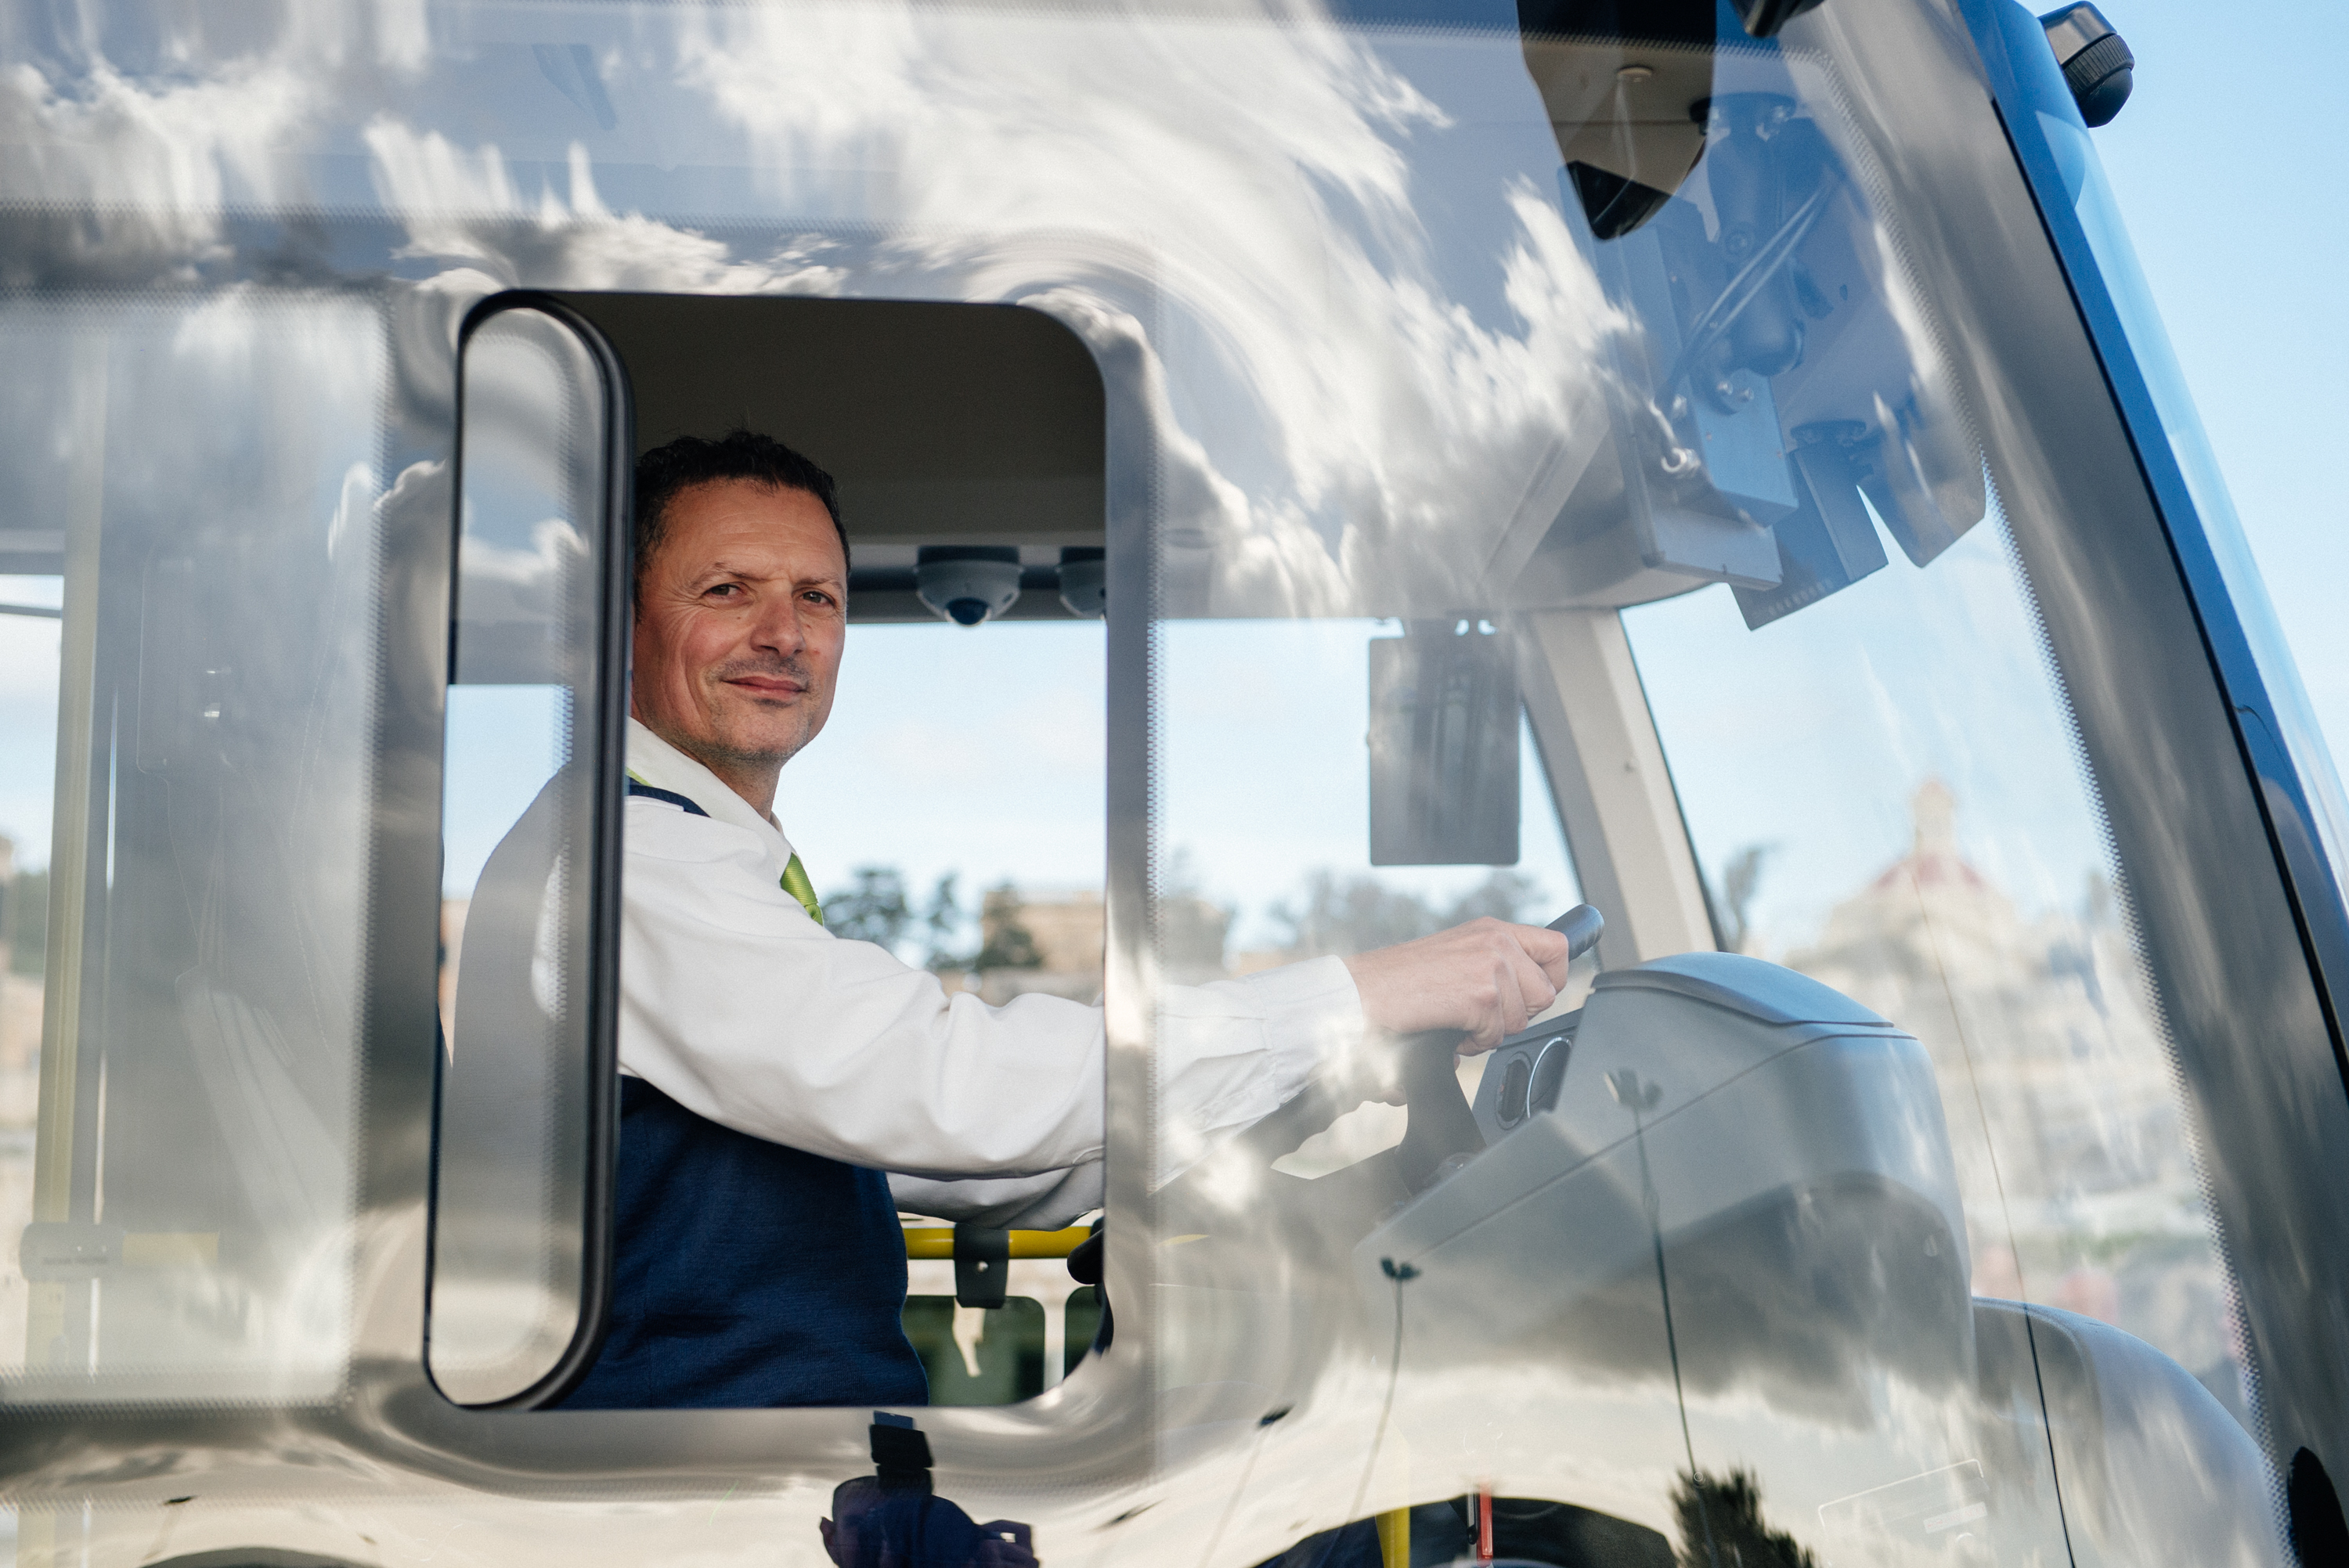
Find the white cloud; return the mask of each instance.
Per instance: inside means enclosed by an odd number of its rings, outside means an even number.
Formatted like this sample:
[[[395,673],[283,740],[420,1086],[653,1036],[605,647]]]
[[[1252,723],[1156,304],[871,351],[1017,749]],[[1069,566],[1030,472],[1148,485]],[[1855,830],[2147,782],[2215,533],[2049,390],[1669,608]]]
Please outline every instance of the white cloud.
[[[1072,253],[1143,273],[1167,309],[1195,324],[1190,336],[1154,330],[1146,395],[1167,470],[1169,526],[1201,528],[1221,558],[1218,608],[1325,610],[1396,570],[1395,536],[1434,537],[1506,515],[1525,480],[1585,397],[1601,335],[1622,329],[1551,201],[1520,180],[1503,197],[1517,235],[1500,263],[1512,325],[1476,319],[1433,262],[1416,213],[1412,139],[1447,128],[1446,113],[1355,35],[1310,18],[1280,26],[1120,17],[1114,25],[861,6],[704,14],[686,30],[681,68],[750,139],[750,155],[785,200],[815,195],[844,168],[859,170],[905,239],[899,253],[963,298],[1019,298],[1059,314],[1094,342],[1138,335],[1095,291],[1063,283]],[[1170,374],[1212,401],[1225,392],[1257,406],[1278,479],[1250,492],[1207,446],[1178,429],[1164,378]],[[1539,111],[1511,50],[1511,84]],[[1120,259],[1085,235],[1112,236],[1129,251]],[[1482,565],[1474,550],[1439,552],[1448,562]]]
[[[514,213],[523,210],[496,144],[488,144],[468,152],[437,132],[418,133],[398,119],[386,114],[371,121],[361,134],[372,159],[371,168],[378,193],[388,208],[409,213]]]
[[[821,243],[812,240],[787,244],[762,260],[737,260],[726,242],[640,214],[613,215],[597,191],[586,148],[575,142],[567,150],[567,191],[543,187],[533,207],[520,191],[496,143],[462,148],[437,131],[420,131],[386,114],[370,122],[363,133],[378,196],[405,220],[411,236],[404,253],[465,263],[457,272],[495,279],[496,287],[529,286],[613,291],[654,290],[725,294],[835,293],[845,281],[845,272],[813,259]]]
[[[1495,191],[1503,235],[1467,280],[1445,274],[1420,222],[1422,143],[1453,127],[1447,112],[1360,36],[1321,19],[1097,19],[861,5],[685,13],[659,58],[639,48],[602,57],[672,105],[657,130],[667,153],[714,168],[748,163],[778,208],[876,225],[876,238],[810,240],[760,256],[677,222],[612,210],[585,143],[569,145],[564,172],[525,191],[500,147],[384,114],[365,129],[378,189],[410,228],[409,253],[438,257],[510,284],[727,294],[801,293],[1023,301],[1058,315],[1127,370],[1162,466],[1164,521],[1215,553],[1219,610],[1320,613],[1392,603],[1403,587],[1475,571],[1560,433],[1590,409],[1602,335],[1622,329],[1551,200],[1522,178]],[[1479,111],[1520,94],[1530,123],[1541,111],[1513,48],[1490,45],[1475,60],[1492,78]],[[699,120],[674,107],[680,86],[715,112]],[[1247,409],[1211,429],[1200,409]]]
[[[14,201],[92,209],[87,231],[63,241],[80,265],[116,273],[193,263],[217,251],[222,209],[230,202],[268,203],[292,198],[282,157],[292,130],[316,106],[304,74],[285,60],[264,57],[233,62],[207,77],[155,84],[134,81],[101,60],[67,88],[27,62],[0,69],[0,140],[12,145],[9,195]],[[36,270],[51,258],[16,253],[7,260],[11,270]]]

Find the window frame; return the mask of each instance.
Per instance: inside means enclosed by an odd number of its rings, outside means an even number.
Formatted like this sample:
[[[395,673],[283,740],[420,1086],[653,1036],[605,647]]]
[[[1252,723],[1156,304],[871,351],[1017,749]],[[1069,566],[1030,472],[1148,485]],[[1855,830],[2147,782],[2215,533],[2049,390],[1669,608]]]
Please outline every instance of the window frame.
[[[1106,1165],[1104,1285],[1117,1302],[1116,1356],[1093,1356],[1044,1395],[1009,1406],[922,1407],[915,1413],[939,1461],[987,1486],[1047,1469],[1103,1483],[1136,1480],[1154,1466],[1156,1428],[1151,1302],[1152,1206],[1147,1178],[1154,1154],[1149,1008],[1153,924],[1149,811],[1154,728],[1149,711],[1155,580],[1157,437],[1143,356],[1096,341],[1065,316],[1030,305],[966,300],[881,299],[991,313],[1014,308],[1042,317],[1081,345],[1100,387],[1103,414],[1104,546],[1108,599],[1123,608],[1106,620],[1105,868]],[[460,387],[462,347],[481,324],[511,308],[538,309],[574,331],[596,355],[608,400],[607,548],[598,655],[621,674],[601,694],[610,718],[595,758],[608,786],[597,793],[593,1042],[596,1076],[585,1271],[592,1288],[571,1345],[558,1365],[529,1389],[490,1404],[459,1405],[440,1395],[383,1407],[402,1436],[460,1464],[494,1468],[503,1489],[524,1493],[658,1476],[716,1495],[798,1474],[829,1484],[864,1467],[865,1407],[549,1411],[592,1367],[609,1317],[616,1144],[618,963],[628,653],[632,621],[634,399],[623,356],[574,299],[635,292],[510,290],[481,298],[466,311],[449,371]],[[440,547],[450,576],[442,606],[453,612],[460,458]],[[1118,292],[1153,291],[1139,266],[1116,272]],[[440,679],[453,672],[453,613]],[[436,1051],[431,1105],[437,1129],[440,1070]],[[462,404],[455,401],[450,450],[462,430]],[[419,1354],[414,1370],[432,1387]]]
[[[545,1374],[510,1396],[465,1408],[479,1410],[533,1410],[561,1400],[588,1374],[608,1332],[613,1277],[614,1202],[618,1134],[617,1040],[622,842],[631,640],[634,407],[624,364],[602,331],[564,302],[541,291],[521,290],[494,294],[469,309],[457,333],[443,692],[456,671],[465,452],[464,356],[477,332],[509,311],[536,312],[572,335],[597,369],[604,448],[598,480],[600,544],[595,597],[594,732],[585,757],[595,772],[594,815],[589,827],[588,928],[583,1001],[588,1068],[578,1316],[568,1344]],[[445,1048],[434,1051],[431,1162],[426,1210],[424,1367],[429,1373],[430,1305],[440,1210],[440,1131],[448,1059]]]

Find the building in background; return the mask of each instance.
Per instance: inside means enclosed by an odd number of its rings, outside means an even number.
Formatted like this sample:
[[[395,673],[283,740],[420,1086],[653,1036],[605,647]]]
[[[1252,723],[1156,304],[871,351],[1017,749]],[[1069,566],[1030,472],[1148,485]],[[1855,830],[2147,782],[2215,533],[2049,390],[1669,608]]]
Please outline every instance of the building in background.
[[[1019,888],[1008,882],[984,892],[979,912],[981,944],[966,970],[943,972],[947,989],[974,988],[991,1005],[1000,1005],[1018,995],[1040,993],[1091,1003],[1102,993],[1106,916],[1098,889]]]
[[[2189,1135],[2179,1117],[2168,1047],[2108,883],[2092,876],[2078,910],[2049,912],[2029,920],[1960,852],[1955,797],[1932,779],[1914,795],[1912,849],[1833,910],[1817,941],[1784,960],[1914,1033],[1934,1059],[1969,1223],[1976,1294],[2033,1300],[2103,1318],[2166,1349],[2240,1416],[2244,1408],[2221,1271],[2203,1212]]]

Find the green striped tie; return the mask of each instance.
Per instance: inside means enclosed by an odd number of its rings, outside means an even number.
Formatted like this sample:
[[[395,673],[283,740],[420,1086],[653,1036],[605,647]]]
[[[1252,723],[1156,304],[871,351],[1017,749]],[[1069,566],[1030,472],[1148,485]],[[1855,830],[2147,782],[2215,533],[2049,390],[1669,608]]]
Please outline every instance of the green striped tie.
[[[781,878],[781,886],[802,904],[811,918],[820,926],[825,923],[820,903],[799,856],[793,852]]]

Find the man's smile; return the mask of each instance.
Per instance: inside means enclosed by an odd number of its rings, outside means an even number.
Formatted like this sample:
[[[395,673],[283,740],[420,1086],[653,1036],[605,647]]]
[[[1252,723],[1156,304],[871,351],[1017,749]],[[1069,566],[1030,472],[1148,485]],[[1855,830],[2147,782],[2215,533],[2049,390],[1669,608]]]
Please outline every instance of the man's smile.
[[[787,676],[756,675],[739,675],[723,678],[722,684],[737,688],[757,698],[788,700],[804,693],[808,688],[804,681]]]

